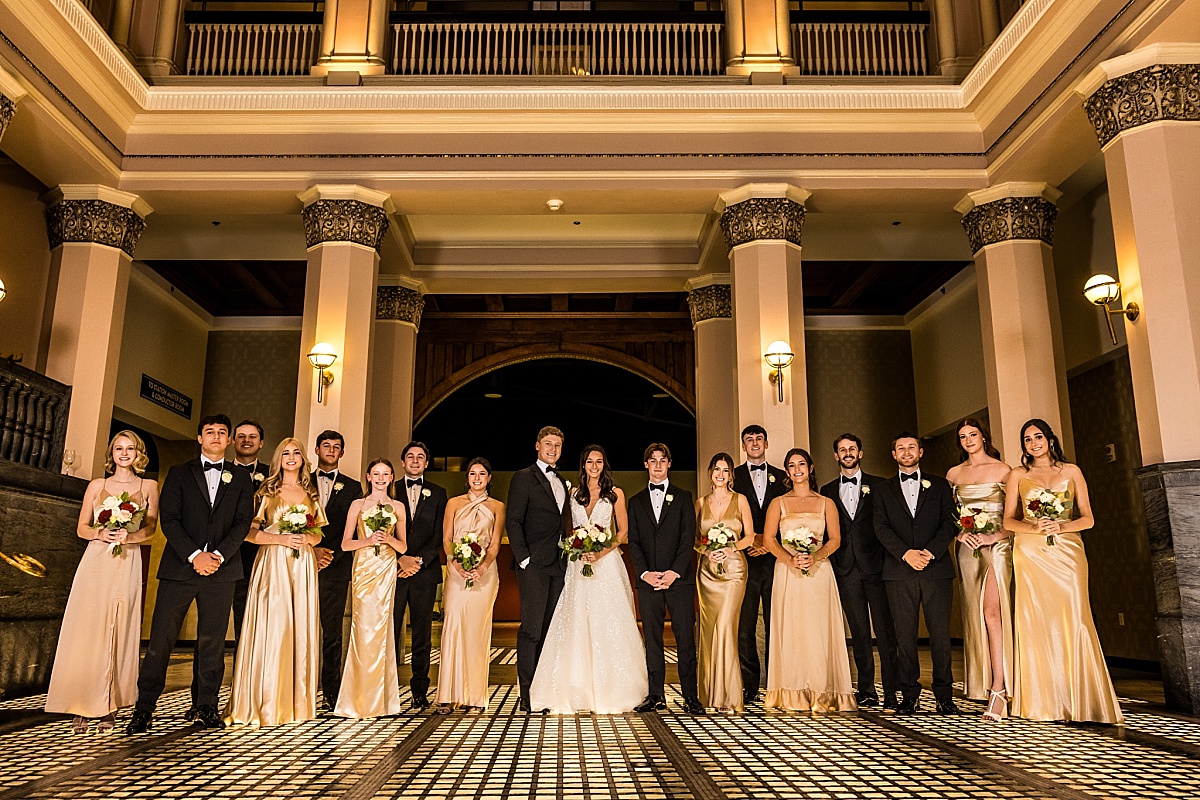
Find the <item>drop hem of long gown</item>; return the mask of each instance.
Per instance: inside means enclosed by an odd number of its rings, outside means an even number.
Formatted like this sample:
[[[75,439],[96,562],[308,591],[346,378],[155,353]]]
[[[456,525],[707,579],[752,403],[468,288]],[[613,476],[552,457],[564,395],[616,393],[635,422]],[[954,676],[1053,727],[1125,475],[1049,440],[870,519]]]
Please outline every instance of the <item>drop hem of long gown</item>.
[[[840,693],[818,692],[808,689],[775,689],[767,691],[764,700],[764,709],[787,711],[811,711],[815,713],[838,712],[853,712],[857,710],[857,703],[853,693]]]

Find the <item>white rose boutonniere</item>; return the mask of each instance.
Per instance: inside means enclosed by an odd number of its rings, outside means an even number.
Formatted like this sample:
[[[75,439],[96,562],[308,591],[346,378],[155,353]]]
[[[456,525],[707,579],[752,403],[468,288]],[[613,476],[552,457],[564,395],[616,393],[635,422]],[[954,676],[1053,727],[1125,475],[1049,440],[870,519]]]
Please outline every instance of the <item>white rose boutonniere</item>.
[[[421,493],[422,497],[423,497],[427,498],[431,496],[431,492],[432,491],[427,488],[423,488]]]
[[[928,490],[931,486],[931,485],[930,481],[923,479],[921,483],[922,488]]]
[[[565,480],[567,481],[564,481],[566,490],[569,492],[572,490],[572,484],[569,480]]]
[[[221,479],[222,483],[228,484],[232,479],[232,474],[229,470],[224,470],[221,475]]]
[[[673,502],[673,494],[666,494],[665,499],[668,504],[672,502]]]
[[[870,486],[863,485],[860,493],[864,496],[868,496],[871,492]]]
[[[265,479],[265,475],[261,472],[254,472],[251,477],[253,481],[257,482],[261,482]]]
[[[336,482],[333,486],[333,491],[337,492],[342,490],[344,488],[344,484],[341,482]]]
[[[776,479],[774,475],[768,475],[768,482],[772,484],[776,482]]]

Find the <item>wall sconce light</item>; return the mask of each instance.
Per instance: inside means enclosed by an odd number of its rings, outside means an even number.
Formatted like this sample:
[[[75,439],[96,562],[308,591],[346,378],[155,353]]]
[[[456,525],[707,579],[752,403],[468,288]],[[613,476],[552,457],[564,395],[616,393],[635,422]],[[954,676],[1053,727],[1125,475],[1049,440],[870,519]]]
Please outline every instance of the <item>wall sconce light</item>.
[[[791,364],[794,358],[794,354],[786,341],[774,341],[768,348],[764,358],[772,368],[769,378],[771,383],[775,384],[777,388],[777,396],[780,403],[784,402],[783,375],[783,370]]]
[[[0,280],[0,302],[5,298],[7,294],[7,290],[2,280]]]
[[[318,382],[317,403],[321,404],[324,400],[324,388],[334,382],[334,374],[328,369],[339,357],[330,345],[323,343],[318,343],[307,356],[312,366],[318,373]]]
[[[1107,274],[1097,274],[1087,280],[1083,292],[1084,296],[1091,302],[1106,312],[1105,316],[1112,343],[1116,345],[1118,341],[1112,317],[1123,315],[1131,322],[1136,321],[1140,314],[1140,307],[1135,303],[1131,302],[1123,308],[1118,307],[1115,311],[1107,307],[1112,303],[1118,301],[1121,295],[1121,283]]]

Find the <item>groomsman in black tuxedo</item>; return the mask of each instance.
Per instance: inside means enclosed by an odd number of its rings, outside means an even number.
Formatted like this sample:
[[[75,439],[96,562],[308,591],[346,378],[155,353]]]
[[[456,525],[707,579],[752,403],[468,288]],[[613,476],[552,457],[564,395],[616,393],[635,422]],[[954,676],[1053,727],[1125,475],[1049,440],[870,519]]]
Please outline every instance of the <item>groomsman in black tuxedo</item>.
[[[861,439],[852,433],[844,433],[836,439],[833,446],[840,470],[839,477],[823,486],[820,493],[833,500],[839,511],[841,536],[841,547],[830,556],[843,606],[851,631],[858,681],[856,699],[860,707],[877,707],[880,703],[875,687],[875,666],[872,645],[872,622],[879,644],[881,676],[884,689],[883,708],[895,710],[898,706],[897,690],[895,629],[882,576],[884,551],[874,531],[873,496],[886,481],[882,478],[867,474],[859,467],[863,453]]]
[[[773,499],[787,492],[786,472],[766,462],[768,443],[766,430],[761,425],[749,425],[741,432],[742,445],[747,461],[734,469],[733,490],[747,497],[755,530],[755,544],[745,551],[748,565],[747,584],[739,621],[738,645],[745,703],[753,702],[758,697],[761,676],[766,670],[766,654],[769,650],[771,597],[775,560],[763,544],[766,510]],[[766,648],[760,663],[757,636],[760,605],[764,624]]]
[[[921,690],[918,651],[919,619],[923,608],[930,641],[933,669],[932,687],[939,714],[958,714],[953,698],[950,632],[954,571],[949,545],[956,535],[954,501],[951,487],[944,478],[922,472],[919,463],[924,451],[917,436],[904,431],[893,439],[892,452],[900,473],[879,486],[873,504],[876,535],[887,552],[882,572],[895,625],[898,651],[898,684],[904,698],[896,712],[903,714],[915,714]]]
[[[629,553],[635,572],[645,641],[649,684],[647,698],[634,710],[642,713],[666,709],[664,640],[665,614],[669,610],[678,653],[678,669],[685,708],[690,714],[705,714],[697,693],[697,654],[695,640],[695,570],[692,559],[696,530],[696,516],[692,496],[687,490],[671,485],[669,478],[671,455],[667,444],[653,443],[645,450],[644,461],[648,474],[648,486],[630,499],[628,507],[629,525]]]
[[[317,468],[312,477],[328,522],[322,530],[322,542],[314,548],[318,569],[319,604],[322,630],[322,651],[321,684],[323,695],[323,708],[336,706],[341,681],[343,625],[353,561],[352,555],[344,552],[341,546],[350,505],[364,494],[360,481],[339,471],[339,465],[345,446],[344,435],[332,430],[326,430],[318,435],[315,448]]]
[[[259,455],[265,443],[265,435],[262,425],[253,420],[246,419],[236,425],[233,432],[234,466],[250,475],[253,490],[255,494],[269,473],[269,464],[264,464],[259,461]],[[247,598],[247,591],[253,564],[260,546],[247,541],[240,548],[244,576],[236,583],[233,606],[235,637],[239,642],[243,622]]]
[[[566,562],[558,544],[569,528],[570,514],[568,499],[571,486],[558,472],[557,467],[564,439],[562,430],[547,425],[539,431],[535,446],[538,458],[535,464],[514,473],[508,495],[506,525],[513,556],[512,567],[516,572],[521,608],[521,618],[517,641],[517,665],[521,710],[531,714],[530,688],[552,616],[564,583]]]
[[[442,548],[443,526],[447,497],[445,490],[438,485],[425,481],[423,476],[431,457],[425,443],[414,441],[407,444],[401,453],[404,475],[403,483],[397,487],[396,495],[405,506],[407,551],[398,558],[394,619],[397,659],[402,662],[405,612],[407,608],[412,634],[411,657],[411,706],[417,710],[428,708],[429,673],[432,644],[432,618],[438,587],[442,580],[440,553]]]
[[[191,603],[197,604],[197,635],[191,719],[202,728],[225,728],[216,707],[224,672],[225,633],[228,627],[236,581],[243,575],[239,550],[253,519],[253,492],[249,476],[227,463],[224,455],[230,439],[231,423],[226,415],[213,415],[202,418],[197,429],[202,457],[171,468],[163,484],[160,498],[159,521],[167,541],[158,570],[159,582],[147,651],[140,668],[136,707],[125,733],[146,733],[152,725],[152,714],[165,685],[168,662]]]

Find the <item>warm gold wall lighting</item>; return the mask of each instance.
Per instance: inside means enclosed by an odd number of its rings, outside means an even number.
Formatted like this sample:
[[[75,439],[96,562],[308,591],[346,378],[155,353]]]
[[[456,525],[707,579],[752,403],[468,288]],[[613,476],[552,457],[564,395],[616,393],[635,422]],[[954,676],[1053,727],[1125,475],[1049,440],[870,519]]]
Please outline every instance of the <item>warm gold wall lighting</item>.
[[[307,356],[312,366],[318,373],[318,382],[317,403],[321,404],[324,400],[324,388],[334,382],[334,374],[328,369],[337,360],[338,356],[331,346],[325,343],[318,343]]]
[[[1121,283],[1107,274],[1098,274],[1091,277],[1086,281],[1083,293],[1088,300],[1106,312],[1105,316],[1112,343],[1116,345],[1118,341],[1112,317],[1123,315],[1131,322],[1136,321],[1140,314],[1140,307],[1135,303],[1131,302],[1123,308],[1119,307],[1114,310],[1107,307],[1112,303],[1118,301],[1121,295]]]
[[[0,280],[0,302],[5,298],[7,294],[7,290],[2,280]]]
[[[774,341],[768,348],[764,358],[772,370],[769,376],[770,381],[777,386],[777,396],[780,403],[784,402],[783,371],[793,362],[794,354],[786,341]]]

